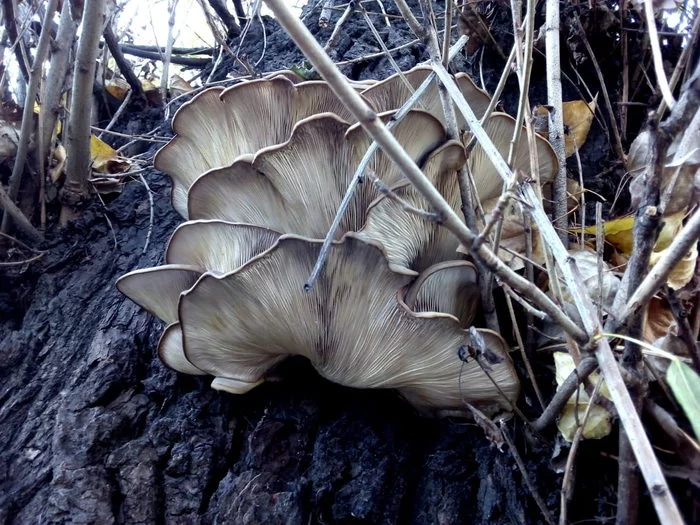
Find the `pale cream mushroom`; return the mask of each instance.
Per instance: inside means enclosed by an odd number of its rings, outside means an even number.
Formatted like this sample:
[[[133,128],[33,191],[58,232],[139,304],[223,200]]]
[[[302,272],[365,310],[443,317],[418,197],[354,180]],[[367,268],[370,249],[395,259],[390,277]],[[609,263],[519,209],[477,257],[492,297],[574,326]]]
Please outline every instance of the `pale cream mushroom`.
[[[370,206],[365,226],[361,233],[362,238],[374,240],[385,247],[390,263],[420,272],[440,261],[461,258],[457,251],[459,243],[454,235],[435,222],[405,211],[401,203],[386,197],[380,197]],[[501,195],[503,184],[502,180],[481,146],[477,145],[466,160],[473,176],[478,198],[483,202]],[[431,180],[455,211],[461,215],[461,199],[456,172],[459,162],[453,162],[454,169],[444,169],[443,150],[437,150],[424,166],[425,173],[435,173]],[[485,121],[484,127],[503,157],[507,157],[515,125],[514,118],[504,114],[494,114]],[[551,180],[558,167],[554,153],[547,140],[537,137],[537,150],[539,182],[543,184]],[[524,132],[520,137],[513,167],[522,180],[532,177],[527,137]],[[416,208],[431,211],[426,199],[408,184],[400,184],[393,188],[394,192],[407,203]],[[442,147],[456,149],[448,144]]]
[[[157,153],[154,162],[156,168],[168,174],[173,180],[172,199],[173,205],[180,214],[187,218],[187,192],[191,184],[202,174],[211,169],[230,165],[236,158],[253,154],[262,148],[284,142],[289,138],[296,123],[309,116],[324,112],[332,112],[349,121],[354,119],[324,82],[306,82],[295,84],[281,75],[271,79],[262,79],[241,83],[226,89],[216,87],[205,90],[183,105],[173,119],[172,126],[176,136]]]
[[[269,248],[276,242],[280,234],[259,226],[229,223],[221,221],[191,221],[180,225],[172,235],[166,251],[166,265],[134,271],[123,276],[117,282],[118,290],[168,325],[158,345],[158,354],[167,365],[180,372],[194,374],[203,373],[188,361],[182,350],[182,336],[178,319],[178,303],[181,293],[192,286],[206,270],[214,274],[228,273]]]
[[[411,311],[399,298],[412,280],[411,271],[391,271],[380,247],[359,240],[350,233],[332,247],[326,268],[311,292],[304,292],[303,286],[317,258],[321,242],[290,235],[282,236],[276,245],[226,276],[205,275],[181,298],[179,311],[185,355],[194,366],[219,378],[211,386],[235,392],[245,391],[262,381],[270,367],[289,355],[305,355],[321,375],[343,385],[359,388],[395,388],[422,412],[433,413],[439,411],[466,412],[463,400],[482,406],[508,406],[517,398],[519,383],[502,342],[489,350],[500,359],[490,365],[490,372],[508,398],[502,399],[478,363],[460,361],[458,351],[466,342],[466,334],[455,317],[447,313]],[[454,304],[453,300],[434,299],[433,304]],[[454,294],[455,289],[433,290],[441,294]]]
[[[480,301],[480,294],[478,286],[477,270],[473,264],[467,261],[445,261],[431,266],[421,273],[411,285],[406,294],[405,303],[413,312],[438,312],[451,314],[458,319],[462,327],[468,327],[473,320]]]
[[[281,233],[259,226],[248,224],[239,224],[216,220],[196,220],[186,222],[179,226],[170,238],[166,251],[165,260],[167,264],[181,264],[198,266],[214,273],[227,273],[237,268],[255,256],[270,248],[277,240]]]
[[[378,112],[399,109],[427,77],[432,72],[432,68],[428,66],[418,66],[403,73],[403,77],[397,73],[363,91],[362,95],[371,102],[374,107]],[[479,119],[484,114],[491,100],[489,94],[477,87],[466,73],[458,73],[454,77],[463,95]],[[435,116],[444,124],[444,113],[438,89],[437,79],[435,79],[413,108],[426,110]],[[466,123],[460,113],[456,112],[459,126],[462,130],[466,129]],[[405,79],[412,86],[412,91],[406,84]]]
[[[228,167],[210,171],[199,178],[192,186],[188,195],[188,213],[192,219],[222,219],[261,225],[285,233],[292,233],[315,238],[322,238],[326,235],[340,203],[370,142],[364,130],[358,125],[350,126],[332,114],[321,114],[299,122],[287,143],[261,150],[252,161],[240,159]],[[436,119],[424,111],[412,111],[393,130],[394,135],[418,163],[445,140],[444,128]],[[337,237],[348,231],[356,231],[364,224],[366,211],[370,203],[380,192],[368,181],[358,186],[353,200],[341,224]],[[368,168],[387,184],[393,184],[402,179],[401,171],[380,151],[376,151]]]
[[[133,271],[121,277],[116,284],[118,290],[147,311],[160,319],[168,325],[159,344],[159,355],[165,364],[179,372],[197,375],[206,374],[188,361],[182,349],[182,344],[173,344],[173,340],[181,340],[181,334],[178,321],[178,303],[181,293],[192,286],[206,269],[199,266],[176,264],[162,266]]]

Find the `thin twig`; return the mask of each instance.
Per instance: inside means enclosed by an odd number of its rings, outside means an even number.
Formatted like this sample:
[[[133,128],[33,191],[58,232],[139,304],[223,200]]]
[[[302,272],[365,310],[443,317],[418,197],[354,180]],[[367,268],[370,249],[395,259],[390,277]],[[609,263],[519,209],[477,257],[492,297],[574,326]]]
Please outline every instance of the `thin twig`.
[[[124,99],[108,124],[98,136],[101,141],[105,133],[109,132],[124,112],[128,106],[132,98],[133,92],[131,89],[126,94]]]
[[[546,47],[547,69],[547,95],[548,105],[552,108],[549,113],[549,140],[557,157],[559,169],[555,175],[552,189],[554,225],[559,231],[559,236],[564,248],[568,247],[568,235],[566,179],[566,166],[565,143],[562,102],[560,48],[560,15],[559,0],[547,0],[546,7]]]
[[[154,200],[152,192],[150,188],[142,174],[139,174],[139,179],[146,189],[148,195],[149,201],[149,226],[144,246],[142,250],[142,254],[145,254],[148,248],[150,241],[152,233],[154,222]]]
[[[325,53],[330,53],[335,47],[340,39],[342,26],[344,25],[346,21],[350,19],[354,11],[355,0],[351,0],[345,10],[337,21],[331,34],[324,48]]]
[[[659,41],[654,13],[654,9],[652,0],[644,0],[644,8],[647,26],[649,33],[649,40],[651,48],[655,74],[657,79],[657,83],[663,97],[665,104],[672,110],[675,100],[672,94],[665,74]]]

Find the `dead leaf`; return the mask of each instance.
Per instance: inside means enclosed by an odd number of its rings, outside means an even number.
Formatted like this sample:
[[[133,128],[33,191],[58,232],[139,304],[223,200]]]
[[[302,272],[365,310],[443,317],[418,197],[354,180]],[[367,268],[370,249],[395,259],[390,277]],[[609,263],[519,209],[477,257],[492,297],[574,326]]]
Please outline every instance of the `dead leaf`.
[[[119,101],[123,101],[130,89],[129,84],[124,80],[120,78],[115,77],[106,84],[105,90],[111,95]]]
[[[579,425],[583,420],[590,398],[581,384],[578,393],[574,393],[565,406],[560,415],[557,425],[564,438],[568,441],[572,441]],[[604,408],[595,403],[591,408],[590,414],[583,431],[583,439],[600,439],[608,435],[611,430],[611,414]],[[561,385],[575,368],[575,364],[571,356],[564,352],[554,352],[555,374],[557,385]],[[599,390],[599,394],[610,399],[610,394],[604,381]],[[589,376],[592,383],[596,384],[600,377],[598,373],[594,373]]]
[[[562,105],[562,116],[565,129],[565,153],[566,157],[571,156],[585,144],[593,120],[597,102],[597,94],[590,103],[580,100],[565,102]],[[533,118],[535,122],[535,128],[537,132],[546,137],[548,133],[548,119],[543,117],[547,116],[551,110],[551,106],[537,105],[533,111]]]
[[[603,226],[604,228],[605,240],[611,244],[625,255],[631,255],[633,247],[633,240],[634,216],[628,216],[604,222]],[[681,228],[684,214],[681,210],[681,212],[665,217],[664,218],[664,225],[654,248],[655,251],[659,251],[668,247]],[[597,230],[596,226],[589,226],[584,229],[585,234],[595,235]]]
[[[0,120],[0,162],[14,158],[16,153],[20,135],[20,125],[16,123],[5,120]]]
[[[171,96],[174,97],[193,91],[195,89],[184,79],[178,75],[172,75],[170,78],[170,83],[169,88]]]
[[[130,166],[129,162],[119,157],[117,151],[94,135],[92,135],[90,141],[90,146],[91,158],[93,162],[92,167],[93,171],[100,173],[120,173],[128,170]]]
[[[53,183],[56,184],[61,179],[64,174],[64,170],[66,159],[66,151],[64,147],[59,143],[54,150],[53,158],[50,165],[48,174]]]
[[[645,312],[643,328],[643,338],[650,343],[664,337],[668,334],[669,328],[674,321],[673,315],[667,301],[663,298],[653,297],[647,306]]]
[[[569,256],[575,260],[581,279],[580,283],[594,302],[597,302],[601,296],[601,287],[599,287],[598,272],[598,258],[597,253],[592,250],[587,249],[583,250],[570,250]],[[602,269],[602,300],[603,306],[607,309],[611,308],[620,285],[620,280],[605,261],[601,261]],[[564,296],[564,301],[573,301],[565,291]]]
[[[696,203],[700,197],[700,108],[688,127],[676,137],[669,147],[664,163],[661,185],[662,199],[665,205],[664,214],[668,215],[676,213]],[[647,170],[651,162],[651,135],[647,130],[638,135],[630,147],[627,163],[627,170],[633,177],[629,186],[633,206],[638,206],[647,180]]]
[[[696,264],[698,256],[697,243],[695,243],[690,250],[678,263],[670,273],[667,282],[668,286],[675,290],[679,290],[688,284],[692,279],[695,273]],[[667,250],[663,250],[659,252],[653,252],[650,257],[650,266],[655,265],[661,257],[665,254]]]
[[[564,124],[566,128],[565,133],[565,151],[566,157],[571,156],[585,144],[594,116],[597,100],[597,95],[589,104],[582,100],[564,102],[562,106]]]

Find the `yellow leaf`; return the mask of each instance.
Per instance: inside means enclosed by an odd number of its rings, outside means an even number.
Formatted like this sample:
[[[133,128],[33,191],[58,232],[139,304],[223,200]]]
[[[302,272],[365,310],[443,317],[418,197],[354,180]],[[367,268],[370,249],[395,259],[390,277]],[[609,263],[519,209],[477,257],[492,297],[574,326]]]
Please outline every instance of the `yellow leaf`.
[[[123,101],[130,89],[129,85],[125,80],[118,78],[114,78],[105,86],[105,90],[111,95],[120,101]]]
[[[562,105],[562,117],[565,128],[565,153],[566,157],[573,155],[576,151],[582,147],[586,141],[593,120],[596,107],[597,95],[590,103],[580,100],[565,102]],[[534,107],[533,116],[535,131],[540,134],[546,137],[548,133],[548,117],[551,107],[539,105]]]
[[[563,122],[567,129],[565,136],[565,151],[566,157],[573,155],[576,151],[582,147],[586,141],[593,119],[596,106],[597,95],[589,104],[582,100],[572,101],[563,103]]]
[[[579,424],[582,422],[589,403],[589,396],[581,384],[578,393],[574,393],[562,410],[557,425],[564,438],[568,441],[572,441]],[[583,438],[588,439],[601,439],[611,432],[611,414],[604,408],[595,404],[591,408],[589,416],[583,431]],[[555,365],[555,376],[557,384],[561,385],[574,369],[575,365],[573,360],[569,354],[564,352],[555,352],[553,356]],[[598,394],[610,398],[607,386],[603,382]],[[596,372],[589,376],[593,384],[597,383],[599,376]]]
[[[633,248],[633,240],[634,216],[628,216],[622,218],[606,221],[603,226],[606,241],[613,245],[624,254],[630,255]],[[682,211],[678,213],[664,217],[664,225],[654,248],[655,251],[660,251],[668,247],[674,237],[680,230],[684,213]],[[596,226],[589,226],[584,229],[585,234],[596,235]]]
[[[92,169],[97,172],[106,173],[116,173],[125,171],[129,167],[129,163],[119,158],[116,151],[110,146],[94,135],[91,135],[90,144],[91,158],[93,162]]]

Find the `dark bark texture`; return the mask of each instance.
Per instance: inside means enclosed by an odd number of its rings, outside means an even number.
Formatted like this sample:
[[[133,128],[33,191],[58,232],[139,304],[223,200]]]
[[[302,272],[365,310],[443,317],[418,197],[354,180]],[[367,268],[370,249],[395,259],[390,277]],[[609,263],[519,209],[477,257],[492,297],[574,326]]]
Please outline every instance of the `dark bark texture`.
[[[161,330],[159,322],[115,291],[115,279],[133,269],[160,264],[169,235],[180,221],[169,203],[169,179],[154,170],[144,175],[154,193],[154,221],[148,250],[142,254],[149,226],[149,201],[146,188],[137,181],[127,184],[122,194],[104,207],[97,202],[65,230],[47,231],[46,256],[27,268],[0,269],[0,384],[0,524],[95,523],[380,524],[540,523],[542,518],[507,447],[500,452],[474,423],[460,421],[420,419],[392,392],[350,390],[322,381],[305,362],[291,361],[280,372],[281,381],[265,385],[242,397],[213,391],[204,380],[177,374],[161,365],[154,352]],[[579,479],[569,513],[571,519],[614,517],[615,462],[599,455],[599,443],[579,451]],[[540,492],[555,517],[558,513],[561,473],[553,464],[551,443],[536,445],[527,441],[519,423],[511,422],[508,427]],[[267,48],[258,68],[265,72],[301,63],[301,55],[272,20],[266,19]],[[336,60],[346,60],[379,50],[360,16],[352,17],[336,50]],[[589,139],[595,146],[581,153],[592,186],[609,150],[604,134],[595,123]],[[392,72],[384,57],[343,67],[354,78],[381,78]],[[411,39],[405,25],[394,20],[390,29],[376,16],[372,17],[390,49]],[[262,55],[262,31],[255,22],[241,48],[252,64]],[[488,89],[496,84],[504,61],[487,48],[482,66]],[[395,54],[399,66],[407,69],[426,57],[423,45]],[[544,103],[543,58],[535,56],[533,103]],[[493,32],[503,49],[510,50],[508,10],[501,6],[495,19],[505,30]],[[141,113],[125,115],[121,127],[135,133],[153,128]],[[328,29],[317,28],[318,10],[307,14],[306,23],[325,44],[340,13],[335,12]],[[456,69],[479,73],[479,58],[458,58]],[[518,94],[513,88],[504,95],[505,109],[512,109]],[[235,65],[226,59],[213,79],[234,70]],[[595,76],[590,66],[581,73],[595,86]],[[396,11],[391,2],[383,3],[390,14]],[[619,69],[611,69],[611,86]],[[379,11],[378,6],[366,4],[368,11]],[[170,131],[166,122],[157,135]]]

